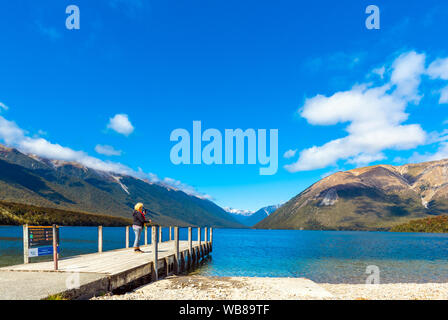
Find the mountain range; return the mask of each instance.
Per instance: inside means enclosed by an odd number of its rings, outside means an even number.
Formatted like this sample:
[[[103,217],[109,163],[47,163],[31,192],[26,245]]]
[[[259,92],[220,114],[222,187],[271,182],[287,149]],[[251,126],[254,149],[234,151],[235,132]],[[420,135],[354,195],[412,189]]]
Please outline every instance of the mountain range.
[[[396,166],[388,165],[377,165],[335,173],[320,180],[284,204],[265,207],[255,212],[245,210],[223,209],[211,201],[182,191],[169,186],[127,175],[95,170],[74,162],[47,159],[33,155],[23,153],[15,149],[0,145],[0,201],[11,203],[64,210],[68,212],[79,212],[130,218],[135,202],[142,202],[152,212],[150,216],[154,222],[162,225],[195,226],[208,226],[232,228],[249,227],[271,229],[352,230],[387,230],[411,220],[446,214],[448,210],[448,160],[444,160]]]
[[[146,208],[152,211],[151,218],[154,222],[162,225],[195,226],[206,226],[240,228],[245,226],[240,223],[226,211],[209,200],[188,194],[175,188],[127,175],[119,174],[91,169],[78,163],[47,159],[21,152],[16,149],[0,145],[0,200],[35,206],[131,218],[134,204],[138,202],[143,202]]]
[[[255,225],[267,217],[273,212],[278,209],[281,205],[270,205],[272,206],[267,206],[260,209],[254,212],[246,210],[239,210],[235,209],[227,208],[226,209],[236,220],[247,227],[251,227]]]
[[[448,212],[448,160],[435,161],[398,166],[386,165],[379,165],[355,169],[343,172],[337,172],[320,180],[290,200],[272,214],[257,224],[255,228],[278,229],[312,229],[321,230],[325,229],[346,230],[386,230],[396,225],[407,222],[412,219],[421,218],[443,214]]]

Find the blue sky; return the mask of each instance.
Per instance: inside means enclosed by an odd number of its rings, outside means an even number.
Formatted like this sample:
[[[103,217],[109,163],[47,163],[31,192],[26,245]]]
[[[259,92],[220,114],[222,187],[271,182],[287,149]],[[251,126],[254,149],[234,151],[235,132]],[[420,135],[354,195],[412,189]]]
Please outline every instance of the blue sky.
[[[448,105],[448,47],[446,42],[448,2],[442,1],[240,1],[170,1],[116,0],[24,1],[0,3],[0,141],[24,150],[68,160],[79,159],[93,166],[134,171],[176,185],[189,191],[209,195],[220,206],[252,210],[286,201],[328,173],[378,163],[397,164],[448,157],[445,133]],[[177,128],[192,130],[193,120],[200,120],[204,129],[279,129],[279,168],[276,175],[259,176],[259,165],[173,165],[170,160],[170,133]],[[381,9],[381,30],[367,30],[365,9],[371,3]],[[71,4],[79,6],[81,14],[81,30],[67,30],[65,8]],[[287,150],[293,156],[287,159],[282,156]]]

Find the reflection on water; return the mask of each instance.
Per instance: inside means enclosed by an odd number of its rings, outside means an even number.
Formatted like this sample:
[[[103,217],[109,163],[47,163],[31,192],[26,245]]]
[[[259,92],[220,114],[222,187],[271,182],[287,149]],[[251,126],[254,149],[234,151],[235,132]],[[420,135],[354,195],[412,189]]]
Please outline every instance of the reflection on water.
[[[198,274],[219,276],[306,277],[318,282],[343,283],[365,283],[367,265],[377,265],[380,269],[381,283],[392,282],[448,282],[448,234],[426,234],[375,232],[260,230],[215,229],[212,259],[194,272]],[[60,227],[61,243],[61,256],[69,256],[97,251],[97,229],[89,227]],[[22,227],[0,227],[0,266],[22,263]],[[123,248],[125,244],[125,228],[104,228],[104,250]],[[180,229],[180,240],[187,240],[187,229]],[[168,240],[168,229],[163,229],[163,240]],[[197,237],[196,229],[193,229],[193,240]],[[133,235],[131,230],[130,241],[132,246]],[[152,239],[149,231],[148,239]]]

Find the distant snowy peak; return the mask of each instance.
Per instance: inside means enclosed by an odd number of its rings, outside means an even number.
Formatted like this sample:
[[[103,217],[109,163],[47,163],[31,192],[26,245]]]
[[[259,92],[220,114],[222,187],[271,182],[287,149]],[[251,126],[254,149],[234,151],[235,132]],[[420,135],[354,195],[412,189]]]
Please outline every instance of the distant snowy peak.
[[[225,207],[224,210],[234,215],[247,216],[249,216],[253,214],[255,212],[253,211],[241,209],[236,209],[228,207]]]
[[[237,221],[247,226],[251,227],[265,218],[278,209],[281,205],[273,205],[264,207],[256,211],[228,208],[228,207],[224,209],[235,218],[237,219]]]

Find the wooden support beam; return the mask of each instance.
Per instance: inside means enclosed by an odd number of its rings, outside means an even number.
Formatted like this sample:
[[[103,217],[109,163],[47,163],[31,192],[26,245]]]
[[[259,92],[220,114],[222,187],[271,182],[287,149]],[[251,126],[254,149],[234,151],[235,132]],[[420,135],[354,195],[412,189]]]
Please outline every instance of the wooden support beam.
[[[147,225],[145,225],[144,228],[144,243],[146,247],[148,244],[148,238]]]
[[[210,250],[212,253],[213,247],[213,228],[210,228]]]
[[[206,256],[208,253],[208,246],[207,248],[208,240],[208,229],[209,228],[205,227],[204,234],[204,249],[203,256]]]
[[[52,227],[53,237],[53,252],[54,270],[57,271],[58,269],[58,252],[57,247],[58,249],[57,229],[55,228],[57,228],[55,224],[54,223]]]
[[[161,244],[162,242],[162,225],[161,227],[160,225],[159,229],[158,233],[159,231],[158,238],[160,240],[158,240]]]
[[[198,246],[199,250],[198,255],[198,262],[202,257],[202,232],[201,228],[198,228]]]
[[[23,225],[23,236],[24,260],[24,264],[28,264],[29,262],[29,244],[28,239],[29,241],[28,230],[28,224],[24,224],[26,225]]]
[[[182,251],[180,255],[181,255],[181,266],[180,271],[183,272],[186,268],[186,261],[185,252],[187,251]]]
[[[158,242],[157,238],[159,226],[154,226],[153,225],[151,234],[152,238],[151,244],[152,244],[153,264],[154,267],[152,271],[152,277],[154,281],[158,280]]]
[[[129,226],[126,226],[126,237],[125,242],[126,240],[126,244],[125,248],[129,248]]]
[[[170,269],[169,258],[167,257],[166,256],[164,260],[165,266],[165,270],[166,276],[169,276],[170,274]]]
[[[188,263],[190,268],[192,264],[193,254],[192,237],[192,228],[190,227],[188,227]]]
[[[179,273],[180,267],[180,263],[179,244],[179,229],[178,227],[174,227],[174,246],[175,262],[174,260],[175,266],[174,271],[175,273]],[[171,226],[170,229],[171,231]]]
[[[170,225],[169,230],[169,241],[172,241],[173,240],[172,235],[172,228]]]
[[[103,252],[103,226],[98,226],[98,252]]]

